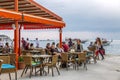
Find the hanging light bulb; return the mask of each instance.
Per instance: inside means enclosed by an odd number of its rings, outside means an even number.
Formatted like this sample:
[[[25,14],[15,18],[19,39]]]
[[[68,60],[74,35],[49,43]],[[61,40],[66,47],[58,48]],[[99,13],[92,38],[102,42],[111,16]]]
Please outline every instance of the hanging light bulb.
[[[24,30],[24,27],[22,23],[21,30]]]
[[[12,28],[15,30],[16,29],[15,24],[12,24]]]

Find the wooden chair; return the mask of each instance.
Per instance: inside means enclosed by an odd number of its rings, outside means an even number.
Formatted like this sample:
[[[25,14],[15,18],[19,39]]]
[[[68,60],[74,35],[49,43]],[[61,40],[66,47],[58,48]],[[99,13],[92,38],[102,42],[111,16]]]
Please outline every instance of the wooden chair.
[[[59,76],[60,74],[60,73],[56,64],[57,64],[58,59],[58,55],[53,55],[52,57],[52,61],[48,63],[44,63],[46,64],[43,66],[48,66],[48,74],[49,72],[49,68],[51,68],[52,72],[52,76],[54,76],[54,73],[53,68],[55,67],[58,73]]]
[[[92,59],[93,57],[94,63],[98,63],[97,62],[95,55],[96,46],[90,46],[92,47],[87,47],[89,48],[87,49],[93,53]]]
[[[80,53],[78,54],[78,58],[76,59],[77,63],[77,69],[79,69],[79,64],[82,64],[80,63],[84,64],[84,67],[87,71],[86,59],[86,52],[82,53]]]
[[[10,56],[10,64],[15,65],[16,58],[16,54],[14,53],[12,53],[7,56]]]
[[[65,63],[66,64],[66,68],[68,71],[68,65],[69,67],[68,63],[72,63],[73,65],[73,69],[75,67],[76,70],[76,66],[75,65],[76,63],[74,58],[69,59],[68,53],[61,53],[61,65]]]
[[[46,54],[51,55],[52,55],[52,53],[49,49],[45,49]]]
[[[36,74],[36,67],[41,65],[41,63],[39,62],[35,62],[32,60],[32,56],[24,55],[22,56],[25,64],[25,68],[24,68],[22,73],[21,76],[22,77],[24,73],[26,73],[29,67],[30,71],[30,76],[29,77],[31,78],[33,70],[34,67],[35,69],[35,76]]]
[[[27,55],[25,54],[29,53],[29,50],[23,50],[21,51],[22,55]]]
[[[1,72],[1,68],[3,60],[0,60],[0,72]],[[2,73],[0,73],[0,74],[1,74]]]
[[[11,76],[10,73],[13,73],[14,71],[15,75],[15,80],[17,80],[17,72],[15,71],[17,71],[15,66],[10,64],[10,57],[8,56],[0,56],[0,59],[3,60],[2,65],[1,64],[0,62],[0,66],[1,65],[0,69],[0,74],[5,73],[9,73],[9,75],[10,80],[11,80]]]

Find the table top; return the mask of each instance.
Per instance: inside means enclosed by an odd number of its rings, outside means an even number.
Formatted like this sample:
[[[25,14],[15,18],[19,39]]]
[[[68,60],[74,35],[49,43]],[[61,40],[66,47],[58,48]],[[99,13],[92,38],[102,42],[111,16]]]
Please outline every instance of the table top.
[[[3,62],[2,58],[1,60],[0,58],[0,62]]]
[[[34,55],[31,57],[35,58],[39,58],[37,57],[42,58],[52,57],[52,55]]]
[[[0,56],[8,56],[10,54],[0,54]]]

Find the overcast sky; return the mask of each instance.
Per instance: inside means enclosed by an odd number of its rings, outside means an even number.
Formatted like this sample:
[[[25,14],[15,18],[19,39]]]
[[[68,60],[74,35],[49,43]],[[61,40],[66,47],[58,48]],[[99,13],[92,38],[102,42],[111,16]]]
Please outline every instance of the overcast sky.
[[[62,17],[66,24],[66,29],[65,27],[64,31],[94,31],[99,32],[97,31],[106,32],[116,32],[120,30],[120,0],[74,0],[76,1],[72,0],[34,0],[39,3],[43,6],[52,11],[58,15]]]

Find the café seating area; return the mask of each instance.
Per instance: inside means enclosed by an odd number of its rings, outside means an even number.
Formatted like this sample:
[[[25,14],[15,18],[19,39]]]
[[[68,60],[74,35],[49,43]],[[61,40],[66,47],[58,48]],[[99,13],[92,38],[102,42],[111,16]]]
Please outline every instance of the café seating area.
[[[25,65],[24,69],[23,69],[21,74],[21,78],[25,76],[26,75],[28,75],[30,79],[31,78],[33,77],[31,76],[45,76],[49,75],[50,72],[53,75],[51,76],[56,76],[56,73],[54,69],[55,67],[58,74],[58,75],[62,74],[60,73],[61,69],[66,70],[67,70],[67,71],[72,69],[71,67],[73,67],[73,71],[74,70],[78,70],[80,69],[78,68],[83,66],[83,69],[86,70],[88,69],[87,66],[89,64],[88,62],[91,56],[87,56],[89,55],[87,53],[90,51],[76,52],[69,52],[61,53],[61,57],[58,56],[60,55],[51,55],[46,53],[45,50],[46,49],[37,49],[33,50],[27,50],[25,51],[23,50],[20,56],[21,57],[23,58],[23,61]],[[17,73],[19,70],[20,69],[16,70],[15,63],[15,54],[13,53],[8,53],[10,54],[6,54],[0,55],[0,66],[1,66],[0,70],[1,74],[4,73],[9,73],[10,80],[11,80],[10,72],[11,73],[15,72],[15,80],[17,80]],[[5,64],[9,65],[9,66],[4,68]]]

